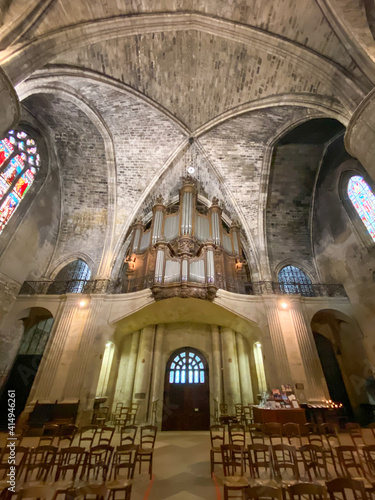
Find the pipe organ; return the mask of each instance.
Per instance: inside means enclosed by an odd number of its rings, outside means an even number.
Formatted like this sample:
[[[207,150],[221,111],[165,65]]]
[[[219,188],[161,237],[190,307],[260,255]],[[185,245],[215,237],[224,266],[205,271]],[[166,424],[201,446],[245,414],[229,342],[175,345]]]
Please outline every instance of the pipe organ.
[[[186,177],[180,190],[178,204],[166,206],[159,196],[152,210],[152,222],[145,227],[141,220],[137,220],[133,225],[122,278],[122,292],[128,292],[150,287],[157,300],[174,296],[199,298],[213,300],[219,287],[239,293],[238,288],[250,279],[248,267],[243,258],[240,236],[240,227],[236,224],[232,224],[228,231],[222,220],[222,212],[217,198],[213,198],[210,208],[198,206],[196,182],[191,178]]]

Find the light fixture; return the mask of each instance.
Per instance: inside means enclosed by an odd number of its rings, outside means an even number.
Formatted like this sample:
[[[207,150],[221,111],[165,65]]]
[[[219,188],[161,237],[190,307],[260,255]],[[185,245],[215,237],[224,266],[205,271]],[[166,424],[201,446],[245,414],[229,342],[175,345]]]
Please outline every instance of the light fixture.
[[[111,346],[112,344],[110,341],[106,343],[106,346],[107,348]]]
[[[86,305],[86,301],[85,300],[81,300],[79,303],[80,308],[81,307],[84,307]]]
[[[288,308],[288,303],[286,302],[281,302],[280,304],[281,308],[286,309]]]
[[[191,167],[188,167],[187,171],[189,174],[193,174],[195,172],[195,168],[193,166],[189,166]]]

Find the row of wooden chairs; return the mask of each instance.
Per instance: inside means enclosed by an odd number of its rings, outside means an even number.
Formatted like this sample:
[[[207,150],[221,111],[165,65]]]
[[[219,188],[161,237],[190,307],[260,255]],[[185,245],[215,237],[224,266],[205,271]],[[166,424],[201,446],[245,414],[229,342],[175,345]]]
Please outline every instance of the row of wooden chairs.
[[[268,445],[264,444],[252,444],[247,447],[233,444],[224,444],[220,446],[221,458],[224,474],[224,499],[228,498],[229,491],[242,489],[247,486],[251,486],[261,484],[279,486],[284,488],[302,479],[322,484],[330,480],[336,475],[340,477],[348,477],[361,480],[364,488],[368,493],[375,493],[375,445],[364,446],[361,454],[356,446],[337,446],[334,455],[330,455],[337,464],[334,475],[328,470],[328,455],[325,449],[316,445],[308,444],[299,448],[285,444]],[[303,472],[301,473],[297,454],[300,455],[303,466]]]
[[[55,499],[58,495],[63,494],[67,497],[74,497],[92,495],[114,500],[116,492],[124,492],[126,500],[130,500],[135,468],[137,461],[141,464],[141,451],[138,445],[130,445],[118,446],[115,451],[113,447],[106,445],[99,445],[87,452],[84,448],[78,447],[64,448],[59,455],[59,459],[56,464],[57,448],[50,446],[42,446],[28,451],[28,457],[25,461],[24,488],[19,488],[21,476],[17,478],[18,498],[36,498]],[[9,488],[3,488],[1,495],[5,498],[10,498]],[[56,465],[56,472],[53,479],[50,475]]]
[[[125,406],[125,404],[121,402],[117,402],[115,408],[115,409],[111,417],[112,423],[115,427],[119,429],[126,425],[135,425],[136,421],[136,418],[139,406],[139,403],[133,403],[129,406]]]
[[[253,414],[253,409],[252,405],[243,405],[240,403],[234,404],[235,412],[235,417],[238,423],[243,423],[244,425],[248,425],[254,423]],[[219,404],[220,418],[228,416],[228,404],[222,403],[224,404]]]

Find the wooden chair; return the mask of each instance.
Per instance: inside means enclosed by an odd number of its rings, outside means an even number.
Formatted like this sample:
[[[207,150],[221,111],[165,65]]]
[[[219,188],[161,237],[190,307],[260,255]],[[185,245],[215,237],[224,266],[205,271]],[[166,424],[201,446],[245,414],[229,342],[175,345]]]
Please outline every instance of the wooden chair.
[[[37,446],[39,447],[33,448],[29,451],[25,468],[25,475],[24,482],[36,481],[45,482],[47,478],[52,471],[52,469],[56,464],[56,456],[59,448],[52,446]]]
[[[221,445],[222,455],[222,460],[224,475],[223,481],[224,495],[224,500],[229,500],[229,498],[234,498],[229,494],[234,491],[236,492],[241,491],[249,485],[248,479],[244,476],[245,464],[245,460],[244,447],[238,445],[228,444]]]
[[[326,450],[327,454],[327,461],[333,465],[335,472],[338,476],[342,474],[341,473],[338,463],[336,459],[336,448],[341,445],[340,438],[339,439],[338,429],[336,425],[332,423],[323,423],[319,425],[319,430],[322,436],[322,441],[324,437],[323,445]]]
[[[353,479],[348,477],[339,477],[326,482],[326,487],[331,500],[368,500],[364,485],[362,481]]]
[[[243,407],[243,424],[246,426],[253,424],[254,424],[253,409],[251,405],[249,405]]]
[[[228,404],[224,403],[223,403],[219,405],[220,416],[227,416],[228,414]]]
[[[115,418],[115,423],[114,421],[115,428],[120,429],[124,426],[127,425],[127,419],[130,408],[128,407],[122,407],[119,413]]]
[[[290,500],[325,500],[327,497],[327,490],[325,485],[307,482],[305,483],[302,482],[289,486],[288,491]]]
[[[92,481],[92,477],[96,481],[100,480],[105,481],[108,475],[109,469],[114,447],[107,444],[90,447],[90,451],[86,453],[86,460],[83,477],[84,480],[89,483]]]
[[[225,444],[225,426],[217,424],[210,426],[210,439],[211,443],[210,456],[211,476],[214,471],[214,466],[218,464],[222,464],[221,445]],[[215,462],[215,455],[219,454],[220,460]]]
[[[117,402],[115,408],[116,409],[112,412],[111,419],[112,424],[115,425],[115,420],[119,415],[121,410],[124,405],[125,404],[121,402]]]
[[[272,457],[271,446],[264,444],[258,443],[256,444],[252,444],[247,446],[247,456],[250,473],[250,485],[255,485],[260,484],[267,485],[272,485],[271,482],[273,476]],[[272,486],[277,487],[276,483]]]
[[[309,444],[318,446],[322,447],[324,446],[323,437],[316,424],[314,424],[310,422],[309,422],[305,424],[304,425],[308,440]]]
[[[362,448],[363,457],[364,461],[364,465],[368,474],[374,477],[375,477],[375,445],[367,445]]]
[[[366,478],[366,473],[362,462],[359,453],[357,446],[348,445],[344,445],[336,447],[336,451],[342,474],[343,476],[355,478]]]
[[[241,446],[245,447],[246,445],[246,430],[244,425],[240,424],[232,424],[228,426],[229,436],[229,442],[232,444]]]
[[[104,426],[108,419],[109,410],[109,406],[100,406],[96,411],[94,415],[94,424],[100,426]]]
[[[16,468],[16,477],[17,479],[21,477],[25,466],[27,461],[27,457],[29,452],[29,448],[22,446],[15,446],[14,451],[15,455],[14,457],[15,463],[13,464]],[[6,446],[1,450],[0,455],[0,481],[8,479],[7,474],[10,469],[9,455],[10,457],[10,448]]]
[[[139,446],[131,444],[130,445],[118,446],[115,452],[111,472],[111,481],[106,482],[105,486],[109,492],[108,500],[115,500],[115,493],[124,492],[125,496],[124,500],[130,500],[137,457]]]
[[[239,424],[240,423],[242,422],[243,411],[243,407],[241,403],[237,403],[236,405],[235,403],[235,412],[236,418]]]
[[[75,480],[83,474],[83,469],[85,465],[86,452],[83,447],[69,447],[60,449],[59,460],[55,477],[55,485],[61,492],[66,490]],[[63,488],[62,482],[66,483],[66,488]]]
[[[282,500],[282,490],[278,487],[262,485],[258,485],[254,486],[251,486],[243,489],[243,498],[246,500],[259,500],[263,499],[278,500]]]
[[[135,440],[137,433],[138,428],[134,425],[128,425],[121,428],[120,441],[120,446],[122,446],[131,444],[135,444]]]
[[[149,425],[147,426],[141,427],[140,442],[140,446],[138,450],[137,459],[139,463],[139,474],[141,471],[141,467],[143,462],[149,462],[149,468],[150,480],[152,477],[152,471],[153,457],[155,441],[156,441],[157,427]]]
[[[329,473],[328,468],[326,457],[326,452],[324,447],[315,445],[308,444],[299,448],[300,455],[301,454],[304,467],[305,476],[308,481],[314,481],[322,484],[323,483],[331,478]]]
[[[364,442],[362,430],[359,424],[357,423],[346,423],[345,427],[349,434],[353,443],[353,445],[357,447],[357,448],[365,446],[365,442]]]
[[[269,437],[270,443],[272,445],[278,444],[282,444],[283,442],[283,437],[282,426],[280,423],[276,422],[267,422],[264,426],[264,430],[265,434]]]
[[[296,454],[296,447],[284,444],[271,445],[272,453],[272,461],[274,469],[274,476],[279,485],[284,488],[288,487],[298,481],[300,477]]]

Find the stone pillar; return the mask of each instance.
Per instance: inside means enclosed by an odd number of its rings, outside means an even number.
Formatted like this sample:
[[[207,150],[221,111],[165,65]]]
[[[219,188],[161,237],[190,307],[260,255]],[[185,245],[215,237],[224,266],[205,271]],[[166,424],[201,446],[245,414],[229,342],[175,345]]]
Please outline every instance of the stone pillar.
[[[310,400],[314,400],[321,401],[326,399],[330,399],[328,390],[315,344],[312,331],[303,311],[303,304],[297,299],[290,301],[290,314],[296,334],[304,368],[306,374],[307,386],[305,392]]]
[[[216,325],[212,325],[211,328],[212,354],[212,367],[211,371],[209,375],[211,380],[212,394],[210,405],[212,404],[212,399],[216,400],[218,405],[222,402],[222,374],[221,359],[220,338],[219,327]],[[211,415],[215,412],[211,411]]]
[[[124,390],[123,401],[125,404],[125,406],[130,406],[132,402],[133,397],[135,376],[139,345],[140,336],[141,332],[137,331],[132,334],[132,340],[129,355],[127,359],[126,376],[123,382],[124,384]]]
[[[165,368],[162,364],[163,343],[164,333],[164,324],[160,324],[156,326],[156,329],[152,373],[151,394],[150,401],[151,403],[149,409],[148,420],[151,421],[152,417],[152,405],[154,401],[157,401],[157,411],[156,418],[158,424],[161,424],[162,419],[163,397]]]
[[[241,395],[242,405],[254,404],[254,400],[251,382],[249,363],[249,354],[245,347],[245,343],[244,339],[242,335],[236,332],[236,339],[238,359],[240,382]]]
[[[105,296],[99,295],[93,295],[87,310],[87,317],[76,354],[71,366],[65,388],[65,399],[80,399],[79,417],[78,419],[81,425],[86,425],[91,422],[97,384],[100,371],[102,353],[107,339],[104,333],[108,327],[102,312]]]
[[[137,420],[140,423],[146,422],[148,411],[149,394],[151,383],[151,373],[153,356],[153,352],[155,332],[155,327],[153,324],[142,329],[141,332],[138,353],[135,376],[133,396],[133,401],[140,403],[138,411]]]
[[[291,375],[288,363],[288,359],[282,330],[280,322],[277,300],[273,297],[271,298],[265,298],[264,302],[265,302],[268,324],[275,362],[274,365],[274,372],[267,374],[267,379],[272,387],[278,386],[283,383],[290,383],[291,379]]]
[[[223,366],[224,382],[224,391],[225,403],[228,404],[228,412],[234,414],[235,410],[234,405],[241,402],[240,382],[239,378],[238,361],[236,346],[235,332],[229,328],[225,327],[221,327],[222,345]]]
[[[42,362],[29,397],[29,401],[43,400],[52,402],[62,399],[64,383],[68,374],[68,370],[61,366],[61,359],[66,349],[66,345],[68,337],[74,337],[69,340],[73,341],[78,332],[73,327],[74,319],[77,311],[77,307],[80,297],[75,294],[67,294],[61,301],[59,309],[55,319],[49,342],[45,351]]]

